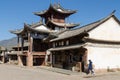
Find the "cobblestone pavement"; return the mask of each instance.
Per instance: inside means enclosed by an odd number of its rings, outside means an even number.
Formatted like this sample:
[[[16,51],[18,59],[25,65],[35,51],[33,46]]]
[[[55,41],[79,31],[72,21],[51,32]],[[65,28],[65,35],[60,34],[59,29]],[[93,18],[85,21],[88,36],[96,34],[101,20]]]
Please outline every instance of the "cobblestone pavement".
[[[55,72],[50,71],[48,70],[36,68],[20,67],[19,66],[4,64],[0,64],[0,80],[120,80],[120,72],[105,73],[101,74],[97,74],[93,76],[91,75],[87,75],[82,73],[81,75],[81,73],[73,75],[68,75]]]

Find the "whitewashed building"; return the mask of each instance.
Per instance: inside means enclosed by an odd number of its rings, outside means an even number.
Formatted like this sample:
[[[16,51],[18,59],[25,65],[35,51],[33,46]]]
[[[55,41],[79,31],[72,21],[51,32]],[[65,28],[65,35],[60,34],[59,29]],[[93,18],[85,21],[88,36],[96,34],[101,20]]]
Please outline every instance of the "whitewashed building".
[[[103,69],[116,69],[120,68],[120,61],[119,63],[120,59],[120,22],[112,13],[111,15],[106,18],[105,18],[100,21],[97,21],[100,23],[94,27],[93,28],[92,30],[88,31],[89,37],[86,38],[87,43],[85,44],[88,44],[84,47],[87,48],[88,54],[88,60],[90,59],[94,62],[95,68],[96,69],[100,70]]]
[[[84,72],[85,71],[85,67],[88,63],[89,60],[92,60],[94,67],[96,71],[101,71],[116,70],[120,69],[120,32],[120,22],[114,14],[114,12],[111,13],[111,14],[104,18],[97,21],[84,26],[76,29],[68,30],[60,34],[59,34],[57,38],[51,40],[50,42],[55,45],[53,46],[53,47],[48,50],[51,51],[52,59],[51,57],[52,62],[51,62],[54,67],[58,67],[65,66],[61,63],[64,62],[68,65],[65,65],[66,66],[68,66],[67,69],[74,69],[72,68],[76,66],[74,63],[77,62],[75,63],[79,62],[79,66],[80,68],[79,70]],[[60,44],[58,43],[63,43],[62,47],[61,45],[57,45],[55,44]],[[73,59],[77,56],[79,58],[76,60]],[[58,53],[59,55],[60,57],[58,57]],[[58,61],[57,59],[59,59],[60,60]],[[56,60],[56,56],[57,58]],[[60,59],[58,58],[62,58]],[[66,56],[68,57],[65,57]]]

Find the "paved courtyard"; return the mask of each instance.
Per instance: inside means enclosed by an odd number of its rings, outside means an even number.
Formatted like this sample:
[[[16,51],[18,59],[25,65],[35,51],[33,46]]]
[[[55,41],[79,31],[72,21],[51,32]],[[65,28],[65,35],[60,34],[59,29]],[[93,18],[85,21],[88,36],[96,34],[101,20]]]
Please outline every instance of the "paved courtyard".
[[[12,65],[4,64],[0,64],[0,80],[120,80],[120,72],[105,73],[101,74],[97,74],[93,76],[80,73],[78,74],[68,75],[55,72],[53,72],[48,70],[37,68],[29,68],[16,66]]]

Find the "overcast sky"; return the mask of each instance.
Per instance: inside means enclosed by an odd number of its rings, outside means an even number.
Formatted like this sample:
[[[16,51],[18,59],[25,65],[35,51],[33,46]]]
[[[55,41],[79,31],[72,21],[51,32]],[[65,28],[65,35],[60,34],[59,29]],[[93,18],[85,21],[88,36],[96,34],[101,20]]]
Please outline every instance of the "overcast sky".
[[[23,28],[23,24],[26,23],[30,24],[35,23],[40,21],[40,17],[33,14],[33,12],[38,12],[49,8],[50,3],[54,4],[55,3],[60,3],[63,8],[68,9],[77,10],[77,13],[74,14],[69,17],[68,20],[70,22],[76,23],[80,23],[81,26],[95,21],[105,17],[110,14],[113,10],[116,10],[115,14],[120,20],[120,0],[0,0],[0,40],[3,40],[8,39],[14,37],[15,37],[15,35],[10,33],[9,30],[14,30]]]

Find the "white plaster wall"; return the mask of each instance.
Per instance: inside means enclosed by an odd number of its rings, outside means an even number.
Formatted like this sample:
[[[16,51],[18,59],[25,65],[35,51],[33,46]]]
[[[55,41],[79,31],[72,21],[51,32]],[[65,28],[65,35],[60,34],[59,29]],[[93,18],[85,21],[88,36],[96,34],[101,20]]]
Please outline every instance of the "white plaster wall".
[[[109,40],[120,41],[120,26],[116,21],[116,19],[115,21],[113,17],[111,17],[111,18],[102,24],[100,25],[96,28],[89,32],[89,34],[90,36],[88,37],[96,39]]]
[[[95,65],[95,69],[107,69],[108,67],[111,68],[118,68],[119,67],[120,69],[120,48],[109,48],[105,47],[107,48],[103,47],[98,47],[86,46],[86,47],[88,50],[88,60],[91,59],[92,60],[94,65]]]

